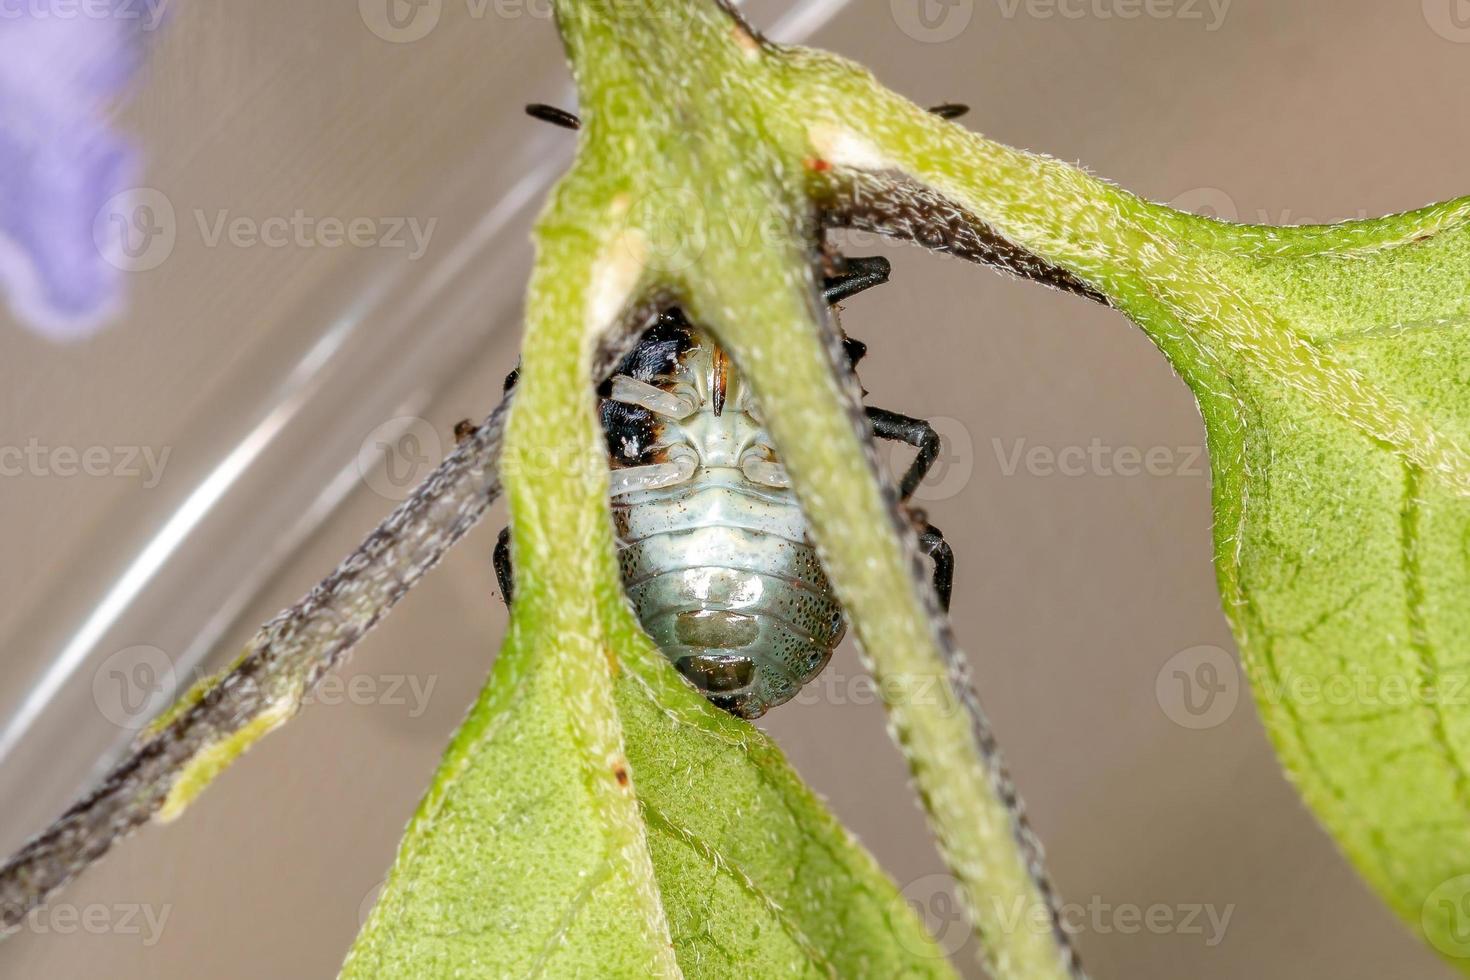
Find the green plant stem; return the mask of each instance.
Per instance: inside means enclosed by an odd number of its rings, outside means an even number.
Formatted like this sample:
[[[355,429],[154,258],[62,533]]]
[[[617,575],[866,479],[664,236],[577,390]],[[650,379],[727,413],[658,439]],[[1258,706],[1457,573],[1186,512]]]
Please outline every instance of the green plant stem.
[[[712,2],[608,3],[567,0],[557,8],[579,86],[584,123],[575,179],[596,185],[617,212],[608,234],[617,240],[592,276],[640,280],[643,289],[675,295],[697,321],[713,329],[756,388],[765,418],[811,523],[815,542],[870,661],[946,858],[964,887],[993,976],[1033,980],[1074,975],[1076,968],[1060,929],[1032,928],[1038,909],[1048,918],[1053,901],[987,733],[952,684],[947,632],[939,624],[928,588],[916,578],[913,539],[879,480],[853,388],[837,371],[815,296],[811,247],[816,235],[813,208],[804,191],[811,154],[806,108],[793,103],[791,62],[783,52],[764,46]],[[606,520],[604,488],[577,484],[579,499],[564,512],[549,501],[566,499],[550,479],[528,482],[508,470],[519,561],[605,567],[608,538],[589,525]],[[533,418],[543,447],[552,431],[588,435],[592,421],[590,402],[564,391],[552,410],[550,388],[519,393],[515,417]],[[541,350],[527,347],[527,371]],[[584,390],[590,363],[579,363]],[[571,518],[576,533],[556,531]],[[560,438],[554,445],[579,450]]]

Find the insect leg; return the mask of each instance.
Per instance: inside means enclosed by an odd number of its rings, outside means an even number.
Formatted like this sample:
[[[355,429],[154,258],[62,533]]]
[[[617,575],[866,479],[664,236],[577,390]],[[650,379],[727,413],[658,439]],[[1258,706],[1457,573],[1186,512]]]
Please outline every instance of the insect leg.
[[[970,106],[959,103],[947,103],[930,107],[927,111],[947,120],[953,120],[965,116],[970,110]]]
[[[514,584],[514,573],[510,551],[510,526],[501,529],[493,554],[492,562],[504,603],[509,607],[513,598]]]
[[[878,256],[845,258],[846,271],[825,279],[823,285],[823,299],[829,305],[834,305],[868,289],[886,283],[890,277],[891,265],[886,257]]]
[[[925,521],[919,535],[919,545],[921,552],[930,558],[933,563],[932,584],[942,610],[948,614],[952,593],[954,566],[954,555],[941,530]]]
[[[929,422],[869,406],[866,410],[877,437],[903,442],[918,449],[918,454],[900,483],[901,499],[908,500],[931,467],[939,454],[940,440]],[[914,510],[912,514],[915,521],[920,551],[933,561],[932,584],[942,610],[948,613],[952,592],[954,565],[954,555],[941,530],[928,522],[922,512]]]
[[[575,114],[560,108],[540,103],[533,103],[526,106],[525,110],[528,115],[541,121],[547,122],[565,129],[576,130],[580,129],[581,123],[580,118]]]
[[[900,482],[900,498],[905,501],[910,498],[937,459],[940,449],[940,438],[929,422],[879,408],[867,407],[866,412],[871,423],[876,437],[905,443],[916,448],[919,452]]]

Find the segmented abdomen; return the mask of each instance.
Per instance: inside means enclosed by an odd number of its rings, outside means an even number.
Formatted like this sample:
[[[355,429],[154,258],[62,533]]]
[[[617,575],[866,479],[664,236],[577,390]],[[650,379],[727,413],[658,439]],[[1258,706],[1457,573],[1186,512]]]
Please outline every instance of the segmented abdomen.
[[[807,536],[807,524],[763,426],[753,396],[715,340],[668,313],[640,341],[603,389],[602,418],[613,468],[610,495],[617,528],[624,583],[642,625],[676,667],[717,706],[751,719],[792,698],[826,663],[844,630],[842,613]]]
[[[684,485],[632,494],[614,503],[624,583],[643,627],[675,665],[718,706],[746,717],[756,717],[793,696],[822,670],[845,629],[842,614],[812,547],[806,542],[805,521],[790,491],[757,486],[745,481],[738,470],[704,470]]]

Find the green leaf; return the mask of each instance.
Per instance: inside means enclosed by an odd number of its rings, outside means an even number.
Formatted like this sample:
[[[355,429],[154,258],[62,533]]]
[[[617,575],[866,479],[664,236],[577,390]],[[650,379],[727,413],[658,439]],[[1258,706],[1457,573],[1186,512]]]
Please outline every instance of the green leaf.
[[[620,679],[617,698],[629,733],[629,759],[640,776],[639,794],[659,883],[680,963],[686,975],[952,977],[943,954],[888,878],[791,770],[778,749],[760,730],[713,708],[650,648]]]
[[[538,263],[530,287],[521,371],[507,429],[502,471],[511,502],[516,585],[510,630],[486,691],[457,736],[408,831],[382,896],[343,969],[345,978],[535,975],[578,976],[951,975],[946,960],[893,885],[796,777],[770,742],[748,724],[717,711],[682,680],[641,631],[623,595],[608,512],[606,451],[589,376],[599,338],[637,300],[644,249],[612,216],[625,210],[616,187],[579,168],[563,179],[537,229]]]
[[[600,684],[580,642],[540,643],[526,637],[512,637],[497,664],[491,682],[454,740],[402,844],[398,862],[341,975],[348,978],[480,976],[677,975],[634,798],[612,771],[622,764],[606,672]]]
[[[1318,227],[1280,228],[1229,225],[1151,204],[1063,163],[1012,149],[935,122],[840,61],[822,63],[820,140],[850,185],[943,202],[949,222],[1009,243],[1081,279],[1141,325],[1193,389],[1205,420],[1214,476],[1216,558],[1222,595],[1266,724],[1290,777],[1357,867],[1404,919],[1463,972],[1470,969],[1470,518],[1470,198],[1381,219]]]
[[[923,573],[910,520],[882,483],[857,387],[843,367],[817,294],[813,245],[820,232],[806,180],[823,169],[807,123],[828,96],[807,88],[820,55],[765,43],[714,0],[558,0],[557,18],[574,65],[583,120],[577,159],[539,240],[546,246],[580,235],[601,243],[599,257],[557,281],[564,290],[571,279],[620,284],[625,301],[671,298],[724,345],[758,397],[764,422],[810,523],[811,535],[872,671],[942,854],[961,887],[986,967],[997,980],[1049,980],[1082,976],[1041,858],[985,719],[966,686],[965,665]],[[595,452],[599,478],[584,485],[574,506],[584,535],[568,540],[555,529],[546,500],[526,501],[539,538],[559,538],[549,552],[599,564],[606,516],[603,452]],[[538,399],[538,438],[591,460],[597,436],[589,399],[579,413],[570,394],[563,412]],[[562,375],[566,392],[585,391],[598,335],[596,319],[568,310],[560,331],[583,322],[582,347],[557,354],[579,367]],[[618,589],[614,565],[581,587]],[[1021,910],[1050,928],[1016,928],[1007,910]],[[576,451],[564,433],[584,426],[587,440]],[[546,483],[540,497],[567,487]],[[507,474],[514,504],[517,481]]]
[[[509,972],[637,975],[810,973],[943,974],[948,968],[891,887],[753,728],[716,713],[678,680],[633,622],[622,593],[607,510],[606,456],[590,384],[609,330],[648,302],[678,302],[730,349],[753,385],[828,572],[865,649],[943,854],[962,886],[996,980],[1081,976],[1032,836],[984,719],[965,687],[964,661],[914,568],[913,534],[878,479],[855,395],[815,302],[814,249],[823,222],[877,230],[1110,302],[1146,330],[1198,397],[1212,454],[1219,582],[1264,717],[1290,776],[1366,877],[1446,957],[1470,974],[1470,317],[1470,198],[1380,220],[1288,229],[1227,225],[1148,203],[1070,165],[991,142],[921,110],[841,58],[760,40],[718,0],[556,0],[584,112],[578,155],[538,227],[523,366],[502,460],[516,537],[518,599],[504,653],[411,828],[383,898],[344,969],[344,976],[442,976]],[[230,739],[207,739],[171,790],[129,811],[174,813],[247,743],[289,714],[296,688]],[[452,529],[398,548],[417,576],[470,517],[429,493],[423,527]],[[341,652],[302,630],[285,681]],[[1007,929],[998,909],[1047,912],[1052,930]],[[459,503],[473,502],[483,481],[457,480]],[[48,889],[90,858],[47,877]]]
[[[1470,470],[1463,455],[1470,436],[1470,230],[1464,222],[1433,234],[1431,211],[1415,223],[1424,236],[1392,234],[1394,222],[1319,232],[1314,253],[1250,259],[1248,281],[1280,298],[1275,329],[1302,345],[1305,363],[1279,363],[1244,352],[1178,362],[1197,390],[1220,383],[1220,393],[1204,400],[1216,482],[1216,547],[1221,589],[1264,718],[1283,761],[1304,795],[1356,864],[1399,913],[1463,971],[1470,972],[1465,898],[1470,895],[1470,532]]]
[[[551,258],[540,267],[573,299],[560,312],[563,329],[531,327],[527,354],[567,396],[536,395],[537,434],[578,433],[555,443],[565,452],[590,454],[597,438],[584,385],[600,325],[638,295],[673,293],[729,346],[755,386],[832,578],[888,691],[939,678],[955,652],[907,570],[902,548],[823,355],[802,248],[812,197],[839,219],[976,257],[1105,298],[1143,327],[1194,390],[1206,421],[1213,468],[1220,586],[1265,718],[1289,774],[1355,863],[1401,915],[1464,969],[1470,892],[1470,699],[1461,680],[1470,661],[1470,451],[1470,199],[1384,219],[1320,228],[1280,229],[1227,225],[1155,206],[1066,164],[966,134],[880,87],[865,71],[822,53],[764,47],[702,0],[673,4],[678,29],[641,2],[615,12],[583,0],[561,0],[558,12],[578,74],[586,120],[578,159],[539,241],[583,252],[580,261]],[[1077,973],[1063,937],[1010,933],[985,912],[1006,895],[1046,908],[1053,900],[983,722],[946,682],[935,704],[889,696],[887,706],[947,859],[964,886],[994,973],[1009,978]],[[529,554],[549,583],[540,599],[602,593],[604,626],[618,620],[599,472],[582,482],[507,478],[517,515],[533,515]],[[672,853],[705,854],[662,807],[690,800],[686,785],[646,815],[647,846],[662,874]],[[679,202],[709,220],[694,240],[650,262],[654,231]],[[728,918],[669,907],[665,924],[674,940]],[[699,961],[724,962],[726,947],[712,942]],[[573,556],[574,574],[557,572],[549,556]],[[548,603],[529,623],[567,614]],[[620,690],[617,700],[630,720],[639,714]],[[590,300],[567,283],[595,282]],[[647,737],[628,728],[629,754]]]
[[[775,746],[751,725],[711,708],[629,625],[612,645],[624,651],[615,683],[607,670],[588,671],[583,641],[516,631],[497,663],[491,683],[461,730],[403,843],[397,866],[341,974],[345,978],[437,978],[449,976],[952,976],[946,960],[897,890],[790,769]],[[626,759],[608,746],[619,739],[627,748]]]

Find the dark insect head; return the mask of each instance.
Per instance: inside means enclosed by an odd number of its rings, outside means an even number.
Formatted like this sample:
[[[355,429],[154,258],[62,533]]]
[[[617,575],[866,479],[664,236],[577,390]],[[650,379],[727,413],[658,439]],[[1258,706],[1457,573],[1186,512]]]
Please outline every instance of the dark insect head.
[[[670,371],[677,363],[680,357],[694,347],[693,328],[679,308],[670,308],[662,313],[655,324],[645,332],[639,342],[614,370],[613,375],[626,375],[640,381],[650,382],[655,378]]]
[[[612,376],[624,375],[639,381],[650,382],[673,371],[682,357],[695,347],[693,328],[678,307],[662,312],[655,324],[645,332],[633,349],[616,367]],[[602,399],[600,413],[610,455],[618,464],[631,465],[658,461],[649,456],[649,449],[659,441],[659,423],[652,412],[640,406],[615,401],[610,398],[612,381],[611,377],[599,386],[598,392]]]

